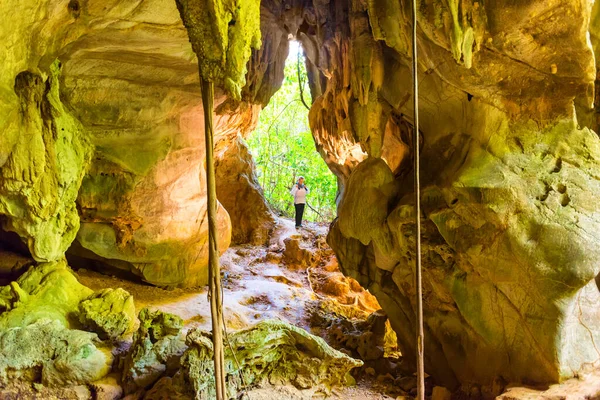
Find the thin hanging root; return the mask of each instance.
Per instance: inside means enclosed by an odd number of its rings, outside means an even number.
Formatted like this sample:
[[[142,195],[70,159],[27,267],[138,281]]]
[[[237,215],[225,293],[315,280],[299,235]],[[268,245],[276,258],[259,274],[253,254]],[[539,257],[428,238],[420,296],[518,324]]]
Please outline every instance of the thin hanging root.
[[[200,76],[205,124],[206,169],[207,191],[208,224],[209,232],[209,291],[211,310],[214,358],[215,383],[217,400],[227,400],[227,394],[225,380],[225,371],[223,337],[223,326],[222,295],[218,246],[216,188],[213,151],[214,147],[213,140],[214,135],[213,126],[213,116],[214,86],[213,82],[206,81]]]
[[[420,400],[425,400],[424,371],[424,340],[423,317],[422,280],[421,249],[421,223],[420,218],[421,214],[420,197],[420,158],[418,102],[418,86],[417,31],[417,0],[413,0],[412,5],[413,27],[412,37],[413,47],[413,79],[414,123],[413,139],[414,157],[415,224],[416,226],[416,249],[415,282],[417,294],[417,327],[416,331],[417,355],[417,398]]]

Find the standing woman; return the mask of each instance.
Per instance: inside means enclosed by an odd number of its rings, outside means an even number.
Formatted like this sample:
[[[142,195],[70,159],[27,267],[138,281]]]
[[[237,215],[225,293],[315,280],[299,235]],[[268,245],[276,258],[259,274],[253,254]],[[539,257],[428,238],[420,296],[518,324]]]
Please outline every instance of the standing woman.
[[[306,196],[309,192],[308,188],[304,184],[304,177],[300,176],[297,183],[293,187],[290,192],[294,196],[295,214],[295,224],[296,228],[302,227],[302,222],[303,214],[306,202]]]

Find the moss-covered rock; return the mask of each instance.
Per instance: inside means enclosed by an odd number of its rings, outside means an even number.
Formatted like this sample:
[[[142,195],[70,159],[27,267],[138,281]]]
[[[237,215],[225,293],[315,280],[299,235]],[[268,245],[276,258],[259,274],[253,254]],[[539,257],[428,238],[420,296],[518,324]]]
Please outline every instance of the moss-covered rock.
[[[110,346],[102,342],[98,336],[114,339],[131,330],[135,321],[135,311],[132,297],[122,289],[107,289],[95,292],[78,282],[75,276],[64,260],[33,266],[17,280],[0,289],[0,379],[4,382],[11,379],[24,380],[54,386],[89,383],[103,377],[111,370],[113,359]],[[91,332],[81,330],[82,325]]]
[[[50,68],[50,74],[47,79],[30,72],[24,72],[18,75],[15,82],[15,90],[20,100],[21,131],[0,171],[0,214],[5,214],[7,218],[3,228],[18,233],[23,240],[27,244],[32,255],[37,261],[54,261],[62,257],[73,240],[79,228],[79,216],[75,205],[75,201],[84,175],[89,164],[92,148],[85,136],[81,124],[63,106],[59,94],[60,63],[56,61]]]
[[[257,49],[260,45],[260,0],[206,0],[200,1],[178,0],[177,4],[183,21],[187,29],[194,51],[198,57],[200,73],[204,79],[215,82],[225,88],[230,95],[239,100],[241,96],[241,89],[245,85],[246,65],[250,57],[252,48]]]
[[[109,288],[97,292],[84,300],[79,305],[79,319],[83,326],[88,327],[94,332],[98,332],[101,338],[109,338],[113,340],[117,339],[125,334],[132,332],[135,324],[135,308],[133,297],[126,291],[120,288],[116,289]]]
[[[146,388],[150,386],[168,372],[173,373],[179,366],[179,360],[186,348],[185,339],[181,332],[183,321],[179,316],[145,308],[139,314],[140,327],[134,334],[132,347],[124,362],[123,383],[126,394],[141,388]]]
[[[5,383],[9,380],[16,379],[38,382],[50,386],[72,385],[92,382],[105,376],[110,370],[113,359],[110,348],[103,347],[96,334],[67,328],[58,320],[41,319],[34,323],[21,327],[15,327],[0,331],[0,381]]]
[[[291,384],[301,389],[316,388],[329,392],[332,387],[354,383],[349,373],[351,369],[363,365],[362,361],[356,360],[332,348],[322,339],[312,335],[304,330],[279,320],[269,320],[261,322],[250,328],[229,335],[231,348],[225,345],[225,360],[227,389],[229,398],[235,398],[241,387],[240,372],[246,385],[257,386],[264,384]],[[185,381],[193,387],[197,399],[210,399],[215,397],[213,354],[212,342],[209,333],[192,329],[185,340],[189,347],[181,360]]]
[[[16,327],[24,327],[41,319],[47,319],[58,322],[66,328],[73,328],[78,326],[77,316],[80,302],[93,294],[92,290],[79,283],[64,260],[55,262],[45,263],[32,267],[16,281],[0,289],[0,331]]]

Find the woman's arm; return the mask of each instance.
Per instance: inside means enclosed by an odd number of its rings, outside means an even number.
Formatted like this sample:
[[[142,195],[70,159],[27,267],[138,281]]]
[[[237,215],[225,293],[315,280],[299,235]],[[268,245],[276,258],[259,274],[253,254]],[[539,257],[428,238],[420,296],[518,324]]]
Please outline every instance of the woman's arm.
[[[295,184],[290,191],[290,193],[292,196],[296,196],[295,195],[298,190],[298,186],[299,185]]]

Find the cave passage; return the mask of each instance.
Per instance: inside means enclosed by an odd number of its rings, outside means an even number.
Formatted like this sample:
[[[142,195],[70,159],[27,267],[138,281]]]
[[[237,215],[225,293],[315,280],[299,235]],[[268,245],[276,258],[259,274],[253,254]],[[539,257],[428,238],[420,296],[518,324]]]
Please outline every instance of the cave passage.
[[[308,110],[302,100],[300,89],[302,84],[304,101],[310,107],[311,101],[303,52],[299,42],[292,40],[285,66],[282,86],[271,99],[269,103],[261,113],[257,127],[247,140],[256,164],[258,177],[266,198],[275,211],[284,217],[293,217],[294,213],[293,200],[288,192],[299,176],[304,176],[310,191],[307,201],[312,208],[307,207],[303,218],[308,221],[329,222],[335,217],[335,199],[337,191],[337,181],[315,148],[314,140],[309,127]]]

